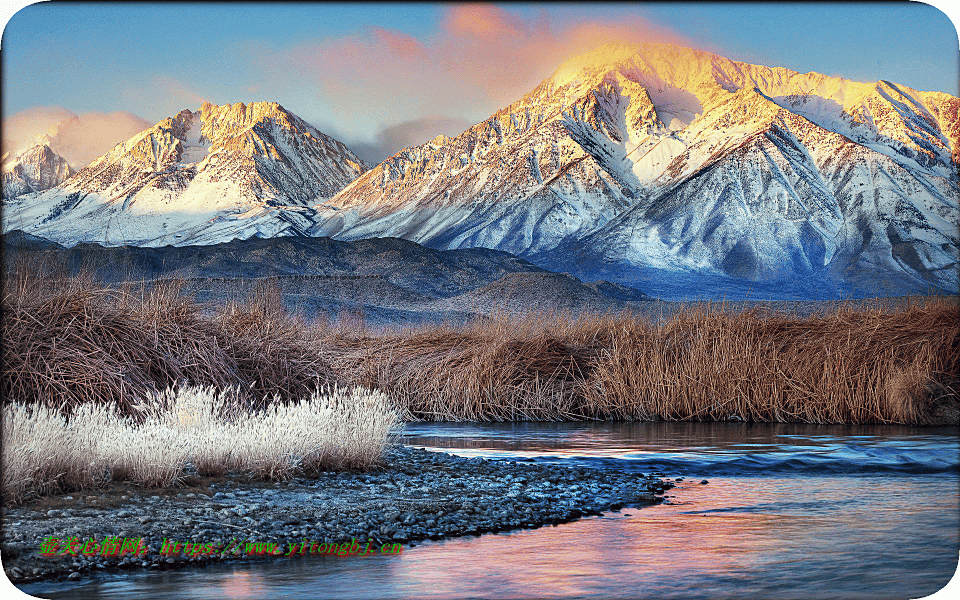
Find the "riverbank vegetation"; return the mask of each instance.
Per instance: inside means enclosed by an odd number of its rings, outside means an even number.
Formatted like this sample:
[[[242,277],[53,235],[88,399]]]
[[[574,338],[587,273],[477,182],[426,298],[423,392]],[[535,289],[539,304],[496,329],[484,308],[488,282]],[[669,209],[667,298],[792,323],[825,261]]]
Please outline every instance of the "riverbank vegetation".
[[[146,487],[169,487],[190,477],[221,477],[231,472],[266,480],[285,480],[298,475],[314,475],[322,470],[365,468],[377,462],[398,420],[383,393],[342,389],[318,390],[300,402],[275,402],[260,410],[238,410],[232,393],[206,388],[184,388],[168,390],[139,407],[139,421],[119,414],[116,405],[88,402],[73,409],[68,418],[57,409],[43,405],[6,404],[2,410],[2,486],[5,502],[15,504],[36,496],[95,487],[111,482],[129,482]]]
[[[850,306],[807,318],[750,310],[733,313],[708,308],[683,312],[657,324],[635,315],[497,317],[459,326],[429,326],[374,334],[359,324],[334,324],[285,313],[279,289],[267,279],[244,305],[202,306],[181,295],[176,281],[153,285],[149,289],[101,287],[90,277],[70,277],[33,267],[9,271],[3,294],[2,375],[0,390],[5,400],[73,410],[89,403],[113,404],[121,415],[142,421],[146,398],[157,398],[167,388],[189,384],[229,391],[235,405],[256,411],[274,402],[292,402],[328,385],[381,391],[406,420],[555,420],[590,419],[781,421],[785,422],[930,424],[957,421],[960,380],[960,319],[955,298],[929,298],[896,310]]]

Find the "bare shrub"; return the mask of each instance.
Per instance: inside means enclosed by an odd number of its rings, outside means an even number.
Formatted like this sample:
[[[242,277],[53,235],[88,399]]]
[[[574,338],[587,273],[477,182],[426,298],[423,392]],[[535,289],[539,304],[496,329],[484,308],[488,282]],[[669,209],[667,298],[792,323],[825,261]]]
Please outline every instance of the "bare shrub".
[[[802,318],[750,309],[734,314],[708,306],[678,314],[658,326],[630,314],[590,316],[574,320],[559,315],[519,318],[504,315],[464,327],[442,326],[379,336],[340,336],[326,343],[328,361],[347,382],[385,391],[408,419],[468,421],[598,419],[657,420],[725,420],[733,417],[749,421],[830,423],[931,423],[957,418],[960,373],[960,317],[954,300],[934,299],[894,311],[844,306],[835,312]]]
[[[108,475],[101,462],[95,458],[96,437],[91,437],[89,428],[75,423],[68,424],[66,418],[58,411],[49,407],[8,404],[2,410],[2,453],[0,457],[4,503],[19,502],[36,496],[68,490],[74,490],[96,485],[107,480]],[[102,423],[104,407],[91,406],[87,409],[85,422],[93,424]]]
[[[955,298],[932,298],[895,310],[850,305],[804,318],[755,309],[732,313],[723,306],[698,305],[655,324],[631,314],[569,316],[560,313],[519,316],[506,313],[462,326],[440,325],[375,334],[361,323],[308,322],[287,312],[276,280],[262,280],[245,304],[232,304],[217,314],[183,296],[181,281],[159,282],[149,290],[99,288],[90,277],[66,277],[61,270],[41,266],[14,272],[4,286],[0,390],[5,400],[61,408],[66,413],[91,402],[116,406],[121,413],[142,421],[160,390],[185,384],[231,390],[232,411],[261,411],[308,396],[333,384],[379,390],[387,396],[405,420],[473,421],[603,419],[672,420],[728,420],[827,423],[954,423],[960,416],[960,319]]]

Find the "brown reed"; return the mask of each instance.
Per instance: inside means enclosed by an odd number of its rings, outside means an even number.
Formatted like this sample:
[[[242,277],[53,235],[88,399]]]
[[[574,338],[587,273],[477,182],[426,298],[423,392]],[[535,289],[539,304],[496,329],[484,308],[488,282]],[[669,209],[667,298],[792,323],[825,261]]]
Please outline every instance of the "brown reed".
[[[931,424],[957,421],[960,343],[960,317],[954,300],[933,299],[900,311],[846,308],[808,319],[748,310],[733,314],[710,307],[678,314],[660,326],[628,314],[566,319],[556,315],[540,319],[503,317],[461,328],[443,327],[379,336],[359,336],[339,340],[328,356],[331,364],[346,381],[384,391],[411,419],[467,421],[602,419],[623,420],[737,420],[766,422]]]
[[[115,405],[123,415],[139,418],[145,408],[143,402],[168,388],[187,384],[236,390],[236,398],[248,404],[259,404],[267,396],[290,400],[309,395],[313,390],[336,383],[333,373],[316,350],[316,340],[305,337],[297,319],[281,313],[270,303],[269,290],[262,290],[245,306],[233,306],[212,317],[209,309],[180,294],[184,282],[176,280],[158,282],[148,289],[128,285],[118,289],[100,286],[89,276],[68,277],[61,271],[25,266],[7,271],[2,298],[2,326],[0,330],[0,393],[5,401],[41,404],[69,411],[88,402]]]
[[[138,404],[170,386],[185,383],[234,389],[247,407],[263,408],[265,397],[298,398],[331,383],[382,390],[406,420],[474,421],[608,419],[649,420],[729,420],[824,423],[956,423],[960,414],[960,315],[955,297],[930,298],[901,309],[847,307],[806,318],[755,310],[733,313],[717,305],[679,312],[670,320],[656,325],[637,315],[500,315],[464,326],[433,326],[376,334],[359,324],[311,322],[285,313],[280,289],[268,279],[245,304],[232,304],[217,314],[181,295],[178,282],[161,282],[150,289],[98,287],[89,277],[60,277],[37,270],[9,277],[4,288],[0,391],[5,399],[71,408],[87,402],[113,403],[126,415],[136,414]]]

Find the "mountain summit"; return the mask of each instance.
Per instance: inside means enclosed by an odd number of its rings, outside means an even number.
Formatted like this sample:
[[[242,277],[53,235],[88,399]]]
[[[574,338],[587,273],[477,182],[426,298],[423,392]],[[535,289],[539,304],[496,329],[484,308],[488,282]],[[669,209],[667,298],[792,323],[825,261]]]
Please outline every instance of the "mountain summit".
[[[19,229],[69,245],[82,241],[149,246],[215,243],[237,238],[305,235],[312,225],[314,211],[308,206],[331,196],[367,169],[365,164],[342,143],[322,133],[274,102],[217,106],[205,102],[198,111],[184,110],[123,142],[59,186],[43,193],[22,195],[5,206],[4,230]]]
[[[394,155],[317,207],[319,224],[314,233],[348,239],[390,235],[441,248],[481,246],[517,253],[546,268],[567,270],[587,279],[604,277],[675,297],[700,281],[784,290],[787,283],[795,296],[957,290],[960,99],[940,92],[922,92],[886,81],[868,83],[737,62],[717,55],[670,45],[611,45],[568,61],[526,96],[454,138],[440,138]]]
[[[57,186],[75,173],[66,160],[50,148],[49,136],[44,135],[37,140],[36,144],[11,156],[4,156],[2,162],[2,191],[4,199],[11,199],[22,194],[42,191]]]

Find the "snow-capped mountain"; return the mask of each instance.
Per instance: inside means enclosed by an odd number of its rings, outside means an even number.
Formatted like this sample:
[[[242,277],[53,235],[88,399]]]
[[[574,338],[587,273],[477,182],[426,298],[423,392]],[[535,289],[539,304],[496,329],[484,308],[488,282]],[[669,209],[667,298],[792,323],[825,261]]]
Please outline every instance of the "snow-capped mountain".
[[[739,289],[770,295],[804,297],[958,291],[960,99],[944,93],[919,91],[887,81],[868,83],[737,62],[717,55],[670,45],[610,45],[567,62],[526,96],[452,139],[443,136],[398,153],[370,170],[348,149],[273,103],[203,105],[198,112],[184,111],[131,138],[55,188],[4,199],[3,231],[18,229],[68,245],[81,241],[145,246],[210,244],[256,236],[325,235],[348,240],[392,235],[440,249],[483,247],[515,253],[545,268],[573,273],[585,280],[607,279],[669,298]]]
[[[330,197],[367,169],[365,164],[343,144],[323,134],[276,103],[262,102],[219,106],[204,103],[196,113],[187,109],[120,144],[59,186],[38,194],[24,194],[4,204],[3,230],[19,229],[69,246],[86,240],[111,245],[129,244],[144,246],[207,244],[236,239],[304,234],[314,225],[312,204]]]
[[[669,45],[609,46],[569,61],[528,95],[454,138],[441,137],[396,154],[354,181],[333,198],[318,205],[315,234],[348,239],[394,235],[439,248],[482,246],[516,253],[546,267],[626,282],[649,282],[674,276],[684,285],[704,278],[734,282],[792,282],[797,295],[958,290],[958,217],[960,142],[960,99],[940,92],[922,92],[886,81],[868,83],[737,62],[713,54]]]
[[[2,193],[4,199],[11,199],[22,194],[41,191],[57,186],[75,173],[63,157],[51,150],[48,136],[43,136],[35,145],[10,156],[5,155],[2,160]]]

